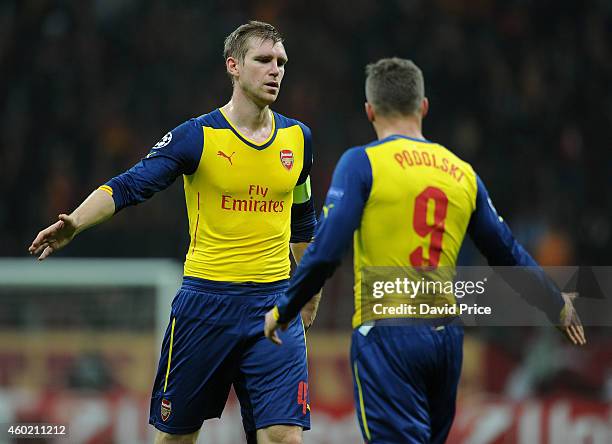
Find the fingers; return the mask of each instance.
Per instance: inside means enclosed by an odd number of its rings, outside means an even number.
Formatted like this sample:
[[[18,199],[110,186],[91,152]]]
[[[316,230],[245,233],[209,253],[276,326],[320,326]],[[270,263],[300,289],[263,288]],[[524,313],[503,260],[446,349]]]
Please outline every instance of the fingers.
[[[561,293],[565,302],[565,306],[561,314],[561,319],[562,329],[567,338],[575,345],[586,345],[586,339],[584,330],[579,317],[575,308],[572,302],[580,295],[576,292],[569,293]]]
[[[566,335],[571,342],[575,345],[578,345],[578,341],[574,334],[573,327],[571,326],[567,327],[566,326],[565,331]]]
[[[583,326],[579,317],[577,313],[575,311],[574,314],[573,320],[571,326],[573,327],[575,334],[577,337],[579,341],[580,345],[585,345],[587,341],[586,342],[586,337],[585,335]]]
[[[264,335],[272,342],[277,345],[281,345],[282,343],[279,336],[278,335],[277,331],[277,327],[270,327],[267,325],[265,325],[264,330]]]
[[[73,218],[75,217],[64,214],[60,214],[58,217],[59,220],[64,223],[64,225],[74,226],[76,224]]]
[[[274,330],[269,338],[274,344],[278,345],[282,345],[282,341],[280,339],[276,330]]]
[[[37,256],[41,254],[44,250],[45,248],[49,246],[49,244],[48,242],[44,242],[38,247],[34,249],[30,249],[30,254]]]
[[[36,237],[29,248],[30,253],[34,254],[36,253],[32,253],[44,243],[48,242],[49,238],[53,235],[59,230],[64,227],[64,221],[60,220],[46,228],[38,233]]]
[[[582,345],[586,345],[587,342],[586,337],[584,331],[584,329],[582,325],[581,325],[579,326],[578,327],[578,332],[579,330],[580,337],[582,341]]]
[[[55,251],[53,247],[49,246],[47,246],[44,250],[43,252],[38,259],[40,261],[44,260],[45,259]]]
[[[586,339],[582,325],[573,324],[568,326],[564,330],[569,340],[575,345],[586,345]]]
[[[582,325],[574,325],[570,327],[573,331],[574,335],[577,339],[579,345],[585,345],[586,343],[586,339]]]
[[[35,254],[33,252],[38,248],[39,248],[42,243],[45,242],[47,233],[46,232],[47,229],[40,231],[36,237],[32,242],[32,243],[28,249],[31,254]]]

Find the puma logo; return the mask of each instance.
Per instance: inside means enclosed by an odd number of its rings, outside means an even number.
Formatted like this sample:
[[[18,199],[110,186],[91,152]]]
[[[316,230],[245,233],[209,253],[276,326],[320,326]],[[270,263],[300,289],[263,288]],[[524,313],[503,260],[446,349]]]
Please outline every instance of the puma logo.
[[[232,152],[232,154],[228,156],[223,152],[219,150],[217,153],[217,155],[225,158],[230,162],[230,165],[233,165],[231,157],[236,153],[234,152]]]

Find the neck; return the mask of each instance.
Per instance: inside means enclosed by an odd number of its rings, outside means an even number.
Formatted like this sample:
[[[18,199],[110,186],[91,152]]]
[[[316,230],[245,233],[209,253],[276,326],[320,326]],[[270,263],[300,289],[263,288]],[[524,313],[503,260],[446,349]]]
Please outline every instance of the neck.
[[[397,116],[383,117],[377,116],[374,122],[372,122],[376,133],[379,140],[383,139],[392,135],[401,135],[413,138],[424,139],[422,132],[422,119],[416,116]]]
[[[234,87],[233,93],[229,102],[222,107],[223,111],[234,124],[240,127],[256,130],[267,124],[271,119],[271,115],[268,105],[259,105],[245,95],[239,87]]]

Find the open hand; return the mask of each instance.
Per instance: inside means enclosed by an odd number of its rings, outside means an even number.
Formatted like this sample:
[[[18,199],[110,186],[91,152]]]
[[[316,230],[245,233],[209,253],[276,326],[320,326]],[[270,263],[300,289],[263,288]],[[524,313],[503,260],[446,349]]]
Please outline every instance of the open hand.
[[[51,254],[67,245],[74,237],[76,233],[76,222],[74,216],[70,216],[65,214],[59,214],[58,221],[38,233],[28,250],[31,255],[39,255],[38,260],[42,261]]]
[[[558,327],[563,334],[575,345],[586,345],[586,340],[583,327],[573,303],[574,299],[578,296],[578,293],[568,293],[562,292],[561,294],[565,302],[565,304],[560,314],[560,324]]]

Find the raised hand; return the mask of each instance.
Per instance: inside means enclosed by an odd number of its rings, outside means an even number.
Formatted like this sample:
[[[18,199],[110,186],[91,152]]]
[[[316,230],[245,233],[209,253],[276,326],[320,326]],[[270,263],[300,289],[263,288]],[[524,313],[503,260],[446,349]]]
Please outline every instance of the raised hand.
[[[45,259],[51,254],[67,245],[72,240],[76,234],[76,224],[75,217],[64,214],[59,214],[58,221],[38,233],[38,234],[28,249],[31,255],[40,255],[37,260],[41,261]]]

